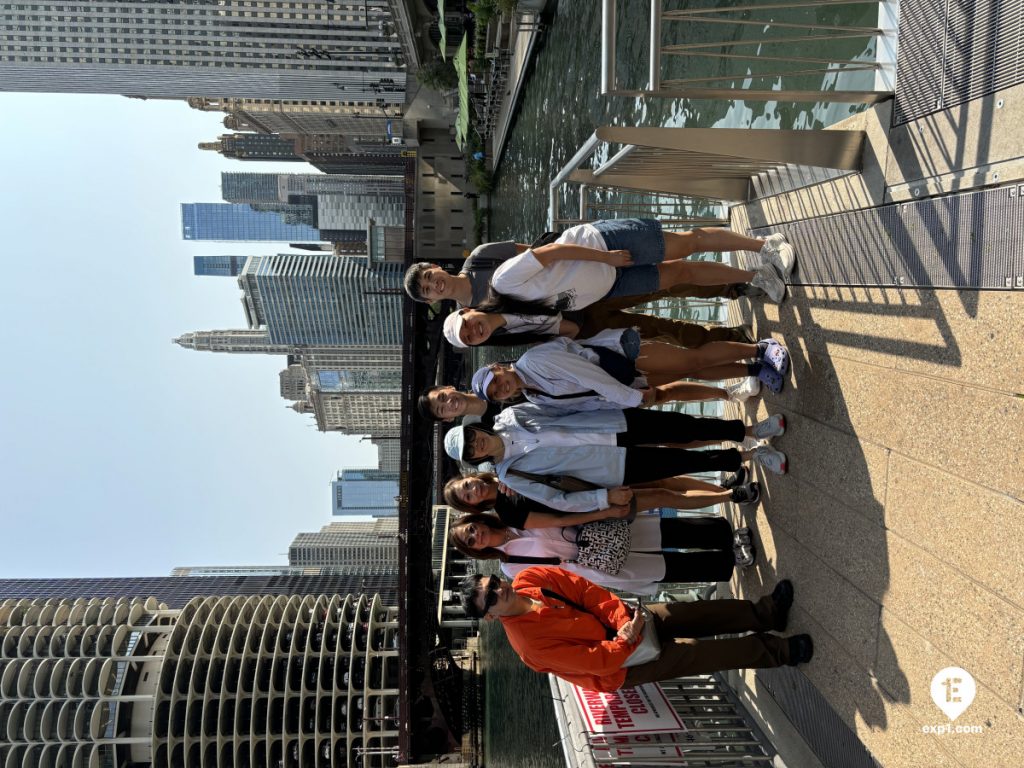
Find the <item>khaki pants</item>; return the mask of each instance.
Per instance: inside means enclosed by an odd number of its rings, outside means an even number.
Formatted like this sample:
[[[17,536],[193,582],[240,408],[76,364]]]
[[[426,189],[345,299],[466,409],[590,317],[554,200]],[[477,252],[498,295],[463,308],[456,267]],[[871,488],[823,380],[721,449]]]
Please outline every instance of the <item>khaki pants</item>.
[[[681,284],[665,290],[647,294],[601,300],[583,309],[581,327],[578,338],[588,338],[607,328],[619,328],[636,327],[644,340],[664,342],[684,347],[694,348],[713,341],[734,341],[749,342],[754,341],[744,329],[728,327],[708,327],[703,325],[641,313],[623,311],[629,308],[665,298],[709,298],[722,297],[734,300],[738,296],[735,285],[700,286]]]
[[[776,626],[777,618],[774,603],[769,595],[754,602],[743,600],[711,600],[686,603],[658,603],[649,605],[662,647],[660,659],[628,669],[623,688],[689,675],[702,674],[732,669],[777,667],[789,662],[788,641],[783,637],[764,633]],[[756,633],[737,638],[701,640],[693,639],[707,636],[748,631]]]

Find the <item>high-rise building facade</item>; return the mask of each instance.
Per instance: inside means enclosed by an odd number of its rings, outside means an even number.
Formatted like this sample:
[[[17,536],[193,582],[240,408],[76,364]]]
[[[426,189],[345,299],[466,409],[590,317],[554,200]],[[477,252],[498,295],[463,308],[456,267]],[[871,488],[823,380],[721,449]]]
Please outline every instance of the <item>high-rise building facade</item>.
[[[369,515],[376,517],[398,516],[399,473],[377,469],[344,469],[339,472],[336,480],[332,481],[332,514],[336,516]]]
[[[372,436],[370,442],[378,447],[378,469],[385,472],[394,473],[399,473],[401,469],[401,459],[402,453],[400,440],[392,437]]]
[[[391,139],[403,137],[401,106],[380,98],[370,105],[349,105],[337,100],[296,101],[288,100],[226,98],[222,99],[193,98],[188,100],[189,106],[204,111],[223,111],[231,120],[226,124],[235,129],[265,134],[298,135],[345,135],[350,146],[375,145],[381,148],[391,144]],[[402,89],[397,82],[384,82],[377,84],[381,91]]]
[[[337,566],[370,567],[389,566],[397,563],[399,534],[398,521],[394,516],[363,522],[342,522],[325,525],[317,532],[304,532],[297,534],[289,549],[289,565],[309,567]]]
[[[257,575],[247,573],[235,575],[87,578],[50,578],[0,579],[0,599],[20,599],[79,598],[92,600],[121,599],[144,595],[155,598],[171,607],[181,608],[194,598],[223,595],[296,595],[316,593],[342,594],[359,590],[364,582],[364,572],[357,569],[350,573],[295,572]],[[387,598],[391,600],[397,585],[390,574],[385,574],[380,586]],[[394,565],[398,560],[392,558],[377,564]],[[366,562],[351,565],[374,565]]]
[[[199,276],[207,276],[236,277],[240,274],[248,256],[225,255],[221,256],[194,256],[194,275]]]
[[[250,0],[246,2],[123,0],[47,0],[46,2],[0,3],[0,91],[25,91],[103,93],[162,98],[229,97],[287,100],[329,100],[352,106],[402,105],[405,94],[404,61],[388,0],[342,3],[320,0],[298,3],[275,0]]]
[[[184,765],[292,768],[303,766],[393,766],[398,762],[400,649],[397,605],[374,594],[226,595],[192,599],[184,608],[172,609],[152,597],[92,600],[62,596],[0,600],[0,761],[6,768],[49,766],[56,768],[161,768]]]
[[[258,210],[249,204],[217,203],[183,203],[181,207],[183,240],[236,241],[253,241],[318,242],[323,239],[317,227],[304,222],[315,219],[315,207],[311,208],[308,204],[289,204],[285,203],[269,204],[273,209]]]
[[[323,431],[337,431],[344,434],[365,435],[371,434],[390,437],[399,435],[401,430],[401,393],[357,392],[347,392],[335,393],[310,390],[308,394],[309,399],[295,402],[292,408],[299,413],[313,414],[318,430]]]
[[[199,149],[218,152],[227,158],[258,161],[286,161],[299,162],[304,159],[298,154],[294,139],[275,135],[268,135],[252,132],[221,135],[216,141],[199,142]]]
[[[401,266],[392,264],[370,265],[364,257],[303,253],[250,257],[239,279],[249,326],[253,328],[266,327],[271,343],[315,345],[401,345]]]
[[[322,239],[328,239],[324,232],[350,230],[359,240],[366,241],[366,231],[372,221],[377,227],[405,228],[405,202],[404,179],[399,176],[244,173],[226,172],[221,175],[221,186],[223,198],[231,203],[246,204],[261,210],[268,206],[287,204],[289,208],[302,200],[316,208],[316,224]],[[345,239],[342,235],[331,239]]]

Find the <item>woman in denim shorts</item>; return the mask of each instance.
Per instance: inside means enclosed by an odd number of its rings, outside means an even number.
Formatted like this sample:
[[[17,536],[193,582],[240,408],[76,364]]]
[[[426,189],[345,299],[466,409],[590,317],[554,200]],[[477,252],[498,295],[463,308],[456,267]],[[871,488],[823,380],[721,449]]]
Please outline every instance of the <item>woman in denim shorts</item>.
[[[668,289],[678,284],[713,285],[748,282],[763,289],[773,301],[781,301],[785,295],[785,280],[794,265],[793,252],[782,235],[772,235],[766,240],[751,238],[720,228],[698,228],[685,233],[663,232],[659,221],[649,219],[613,219],[575,226],[562,233],[556,242],[528,250],[504,262],[491,277],[492,298],[537,304],[561,311],[580,310],[599,300],[645,294]],[[721,263],[688,261],[687,257],[699,252],[749,250],[760,253],[766,262],[755,270],[741,270]]]

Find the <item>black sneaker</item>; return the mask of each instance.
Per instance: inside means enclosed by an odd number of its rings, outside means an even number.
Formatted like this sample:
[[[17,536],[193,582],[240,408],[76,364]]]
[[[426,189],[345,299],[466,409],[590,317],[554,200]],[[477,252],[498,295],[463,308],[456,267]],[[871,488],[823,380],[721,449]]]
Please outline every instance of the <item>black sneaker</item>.
[[[751,542],[750,527],[741,527],[735,529],[733,535],[734,546],[743,544],[747,544]]]
[[[743,568],[751,566],[756,562],[757,550],[753,542],[748,542],[739,545],[735,545],[733,549],[734,553],[734,560],[735,566]]]
[[[741,505],[755,505],[759,503],[761,494],[759,483],[755,482],[733,488],[731,494],[731,501]]]
[[[790,637],[787,639],[789,647],[789,659],[788,666],[795,666],[799,664],[806,664],[812,660],[814,652],[814,647],[812,639],[809,634],[799,634]]]
[[[794,589],[791,581],[786,578],[777,584],[771,596],[775,606],[777,618],[774,628],[777,631],[784,631],[788,621],[788,615],[794,599]]]
[[[726,478],[722,481],[721,486],[726,489],[732,489],[747,483],[750,475],[749,470],[746,465],[741,465],[738,471],[732,475]]]

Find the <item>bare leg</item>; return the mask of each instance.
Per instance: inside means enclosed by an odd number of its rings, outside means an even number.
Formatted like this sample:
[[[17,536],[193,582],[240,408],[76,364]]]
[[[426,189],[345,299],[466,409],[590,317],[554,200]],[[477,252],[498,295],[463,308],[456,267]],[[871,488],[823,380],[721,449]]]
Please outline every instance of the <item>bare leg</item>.
[[[748,369],[746,363],[728,363],[701,369],[688,374],[691,378],[713,381],[734,378],[742,378],[748,376]]]
[[[663,479],[649,484],[635,485],[631,486],[634,490],[646,488],[660,488],[668,490],[681,491],[698,491],[696,490],[716,492],[723,490],[721,486],[701,480],[691,476],[682,475]]]
[[[731,491],[724,489],[712,491],[701,490],[697,491],[678,491],[659,489],[641,490],[635,492],[638,502],[638,509],[649,509],[657,507],[671,507],[676,509],[691,510],[699,509],[728,501],[731,497]]]
[[[652,374],[647,377],[649,384],[656,386],[656,404],[678,401],[690,401],[723,400],[728,399],[728,394],[725,389],[691,382],[667,379],[671,374]]]
[[[658,342],[645,342],[641,344],[639,357],[636,362],[637,368],[646,374],[672,373],[676,377],[688,375],[693,372],[724,364],[757,357],[757,344],[721,341],[709,343],[695,349],[686,349]]]
[[[755,272],[748,270],[742,270],[728,265],[715,262],[693,261],[683,259],[663,262],[657,266],[659,275],[659,290],[666,290],[675,285],[683,283],[698,285],[714,285],[736,283],[748,283],[753,279]]]
[[[665,250],[665,261],[687,258],[695,253],[747,250],[757,252],[764,246],[764,240],[746,237],[726,228],[696,228],[686,233],[664,232]]]

